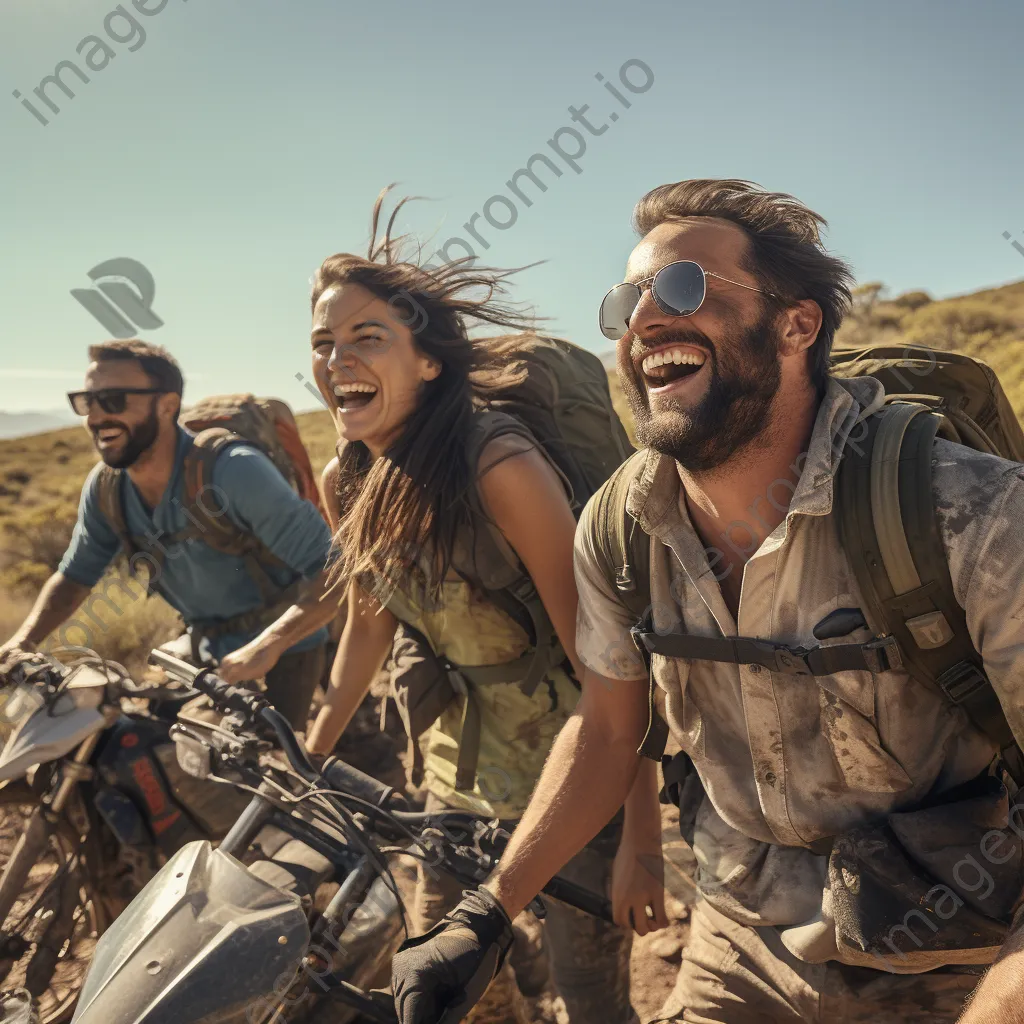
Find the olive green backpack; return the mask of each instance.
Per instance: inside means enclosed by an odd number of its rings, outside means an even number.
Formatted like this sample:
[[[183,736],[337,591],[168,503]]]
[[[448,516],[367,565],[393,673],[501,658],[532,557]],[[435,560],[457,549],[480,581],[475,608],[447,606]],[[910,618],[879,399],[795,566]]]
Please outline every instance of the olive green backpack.
[[[1018,783],[1024,782],[1024,762],[968,632],[964,612],[957,602],[935,514],[932,487],[933,444],[937,436],[1016,462],[1024,461],[1024,434],[994,372],[983,362],[961,354],[914,346],[876,346],[832,353],[832,371],[838,377],[875,376],[886,389],[885,405],[850,435],[838,473],[833,510],[866,607],[861,610],[876,639],[868,643],[799,648],[749,638],[658,636],[650,624],[650,538],[626,511],[626,493],[643,466],[645,453],[639,452],[610,479],[595,500],[595,546],[607,577],[615,580],[618,596],[637,622],[632,635],[642,653],[760,665],[783,673],[817,675],[858,667],[876,671],[903,666],[913,677],[938,688],[999,746],[1007,769]],[[653,679],[650,691],[650,725],[640,752],[657,760],[664,750],[668,729],[655,709]]]
[[[410,740],[415,776],[420,768],[418,739],[453,701],[462,701],[462,723],[455,789],[474,789],[480,738],[480,716],[473,690],[498,683],[515,683],[530,697],[546,674],[567,659],[532,580],[477,501],[475,534],[453,552],[453,569],[522,627],[531,645],[525,654],[511,663],[479,666],[457,666],[432,651],[425,637],[405,622],[400,625],[391,656],[391,692]],[[517,355],[526,370],[524,378],[506,389],[489,393],[477,410],[471,436],[466,439],[469,464],[477,466],[481,451],[496,437],[516,434],[539,443],[565,482],[576,517],[591,496],[633,450],[612,403],[606,369],[598,356],[563,339],[537,337]]]

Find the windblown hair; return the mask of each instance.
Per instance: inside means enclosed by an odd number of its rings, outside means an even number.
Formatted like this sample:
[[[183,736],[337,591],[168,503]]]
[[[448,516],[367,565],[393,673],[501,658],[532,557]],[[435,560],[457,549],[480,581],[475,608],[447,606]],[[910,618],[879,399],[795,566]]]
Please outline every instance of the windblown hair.
[[[442,365],[438,377],[423,384],[418,405],[389,449],[376,461],[362,442],[343,443],[339,450],[339,524],[334,539],[332,582],[341,586],[354,579],[384,602],[400,580],[416,568],[421,552],[428,552],[434,569],[426,576],[426,598],[437,599],[450,566],[457,536],[470,524],[470,493],[475,484],[476,467],[468,464],[466,444],[475,407],[491,395],[518,384],[525,371],[517,357],[531,345],[535,320],[496,298],[505,292],[504,280],[518,271],[473,266],[473,258],[465,257],[437,267],[421,262],[422,246],[408,253],[408,236],[392,236],[395,219],[409,197],[397,203],[378,241],[381,207],[391,185],[379,194],[373,209],[367,258],[344,252],[326,258],[313,278],[311,306],[330,286],[357,284],[388,303],[399,323],[409,326],[419,349]],[[484,322],[521,333],[494,338],[469,338],[470,328]]]
[[[743,264],[766,289],[779,295],[783,304],[811,298],[821,307],[823,319],[817,338],[809,352],[809,367],[812,384],[823,394],[829,377],[830,355],[835,335],[851,304],[852,272],[847,263],[825,251],[819,232],[828,222],[790,195],[767,191],[749,181],[730,179],[692,179],[657,187],[645,195],[636,206],[633,219],[634,228],[641,237],[663,222],[701,216],[727,219],[745,231],[751,244]]]

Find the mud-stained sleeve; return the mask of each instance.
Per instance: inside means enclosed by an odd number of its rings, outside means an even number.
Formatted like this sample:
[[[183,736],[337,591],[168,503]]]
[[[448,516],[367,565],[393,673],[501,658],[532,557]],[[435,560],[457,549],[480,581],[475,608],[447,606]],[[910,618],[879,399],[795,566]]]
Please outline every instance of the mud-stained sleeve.
[[[943,458],[944,448],[937,445],[936,483],[947,482],[936,494],[936,506],[958,602],[964,607],[969,631],[1018,741],[1024,746],[1024,467],[1000,459],[959,451],[957,459]]]
[[[574,570],[579,597],[576,638],[577,654],[585,666],[609,679],[630,680],[645,678],[647,674],[644,664],[631,639],[630,630],[634,620],[616,596],[612,582],[605,577],[594,550],[593,513],[595,503],[593,498],[583,510],[576,530],[574,550]]]

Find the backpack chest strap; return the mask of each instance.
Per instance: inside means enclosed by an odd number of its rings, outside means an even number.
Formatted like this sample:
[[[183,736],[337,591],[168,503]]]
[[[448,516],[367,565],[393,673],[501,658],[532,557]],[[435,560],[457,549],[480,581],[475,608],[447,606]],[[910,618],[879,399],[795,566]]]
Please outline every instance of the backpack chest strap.
[[[749,665],[759,665],[772,671],[790,675],[824,676],[843,671],[867,671],[877,673],[902,668],[902,660],[898,644],[891,635],[861,644],[838,644],[825,647],[793,647],[768,640],[745,637],[711,637],[682,633],[656,633],[645,623],[631,630],[634,642],[642,654],[657,654],[671,658]]]

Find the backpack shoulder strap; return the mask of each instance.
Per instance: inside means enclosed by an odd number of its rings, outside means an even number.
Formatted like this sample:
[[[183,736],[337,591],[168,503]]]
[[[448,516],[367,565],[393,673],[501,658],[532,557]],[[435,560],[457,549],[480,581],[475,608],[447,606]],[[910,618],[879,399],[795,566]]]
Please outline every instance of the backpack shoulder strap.
[[[126,554],[130,558],[137,550],[128,528],[121,490],[123,471],[103,464],[99,469],[95,483],[99,510],[113,530]]]
[[[608,580],[614,583],[619,600],[638,623],[646,618],[650,610],[650,537],[627,510],[627,500],[630,487],[643,471],[647,456],[646,449],[635,453],[620,466],[594,495],[591,517],[594,549],[603,573]]]
[[[216,550],[242,558],[250,575],[259,588],[264,601],[269,603],[280,598],[281,589],[269,578],[265,565],[280,567],[284,564],[257,537],[238,526],[229,515],[220,498],[213,491],[213,471],[218,457],[230,445],[246,440],[226,428],[210,427],[197,434],[190,450],[186,453],[183,464],[185,499],[185,514],[190,523],[189,533]]]
[[[187,518],[199,532],[199,536],[209,545],[227,553],[241,553],[241,549],[250,546],[248,536],[230,519],[218,498],[212,494],[214,467],[220,454],[230,445],[244,441],[241,436],[225,428],[211,427],[198,432],[183,461],[184,486]]]
[[[625,461],[599,489],[593,498],[591,527],[594,550],[603,575],[615,585],[618,599],[635,621],[634,628],[643,628],[650,621],[651,607],[650,571],[651,538],[626,508],[630,487],[643,471],[647,460],[647,450],[640,450]],[[642,756],[661,762],[670,730],[657,709],[655,680],[650,668],[650,655],[640,649],[648,668],[648,727],[638,751]]]
[[[862,609],[875,634],[895,636],[907,671],[916,678],[939,688],[950,702],[963,708],[975,725],[997,743],[1007,761],[1016,761],[1014,738],[968,631],[965,614],[957,602],[934,507],[932,465],[935,437],[945,426],[942,415],[919,403],[893,402],[869,420],[866,438],[846,445],[836,484],[836,509],[841,542],[849,558],[866,607]]]

